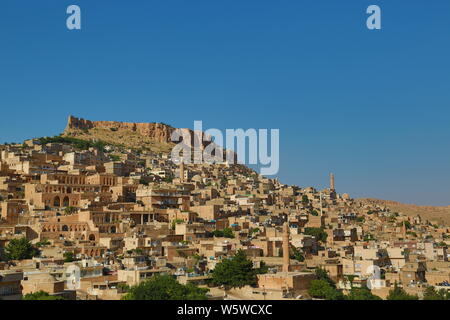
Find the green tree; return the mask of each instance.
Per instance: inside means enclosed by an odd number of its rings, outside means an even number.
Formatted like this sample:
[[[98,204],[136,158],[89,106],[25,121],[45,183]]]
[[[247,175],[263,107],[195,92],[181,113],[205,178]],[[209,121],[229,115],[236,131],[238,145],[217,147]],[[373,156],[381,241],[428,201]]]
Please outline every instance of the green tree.
[[[26,294],[26,295],[22,297],[22,300],[64,300],[64,298],[60,296],[52,296],[48,293],[43,291],[38,291],[38,292]]]
[[[303,205],[308,205],[309,203],[309,199],[307,195],[303,195],[302,197],[302,201]]]
[[[362,287],[364,288],[352,288],[349,293],[346,297],[347,300],[383,300],[378,296],[374,295],[367,287]]]
[[[346,298],[345,297],[341,291],[330,285],[330,283],[325,280],[321,280],[317,279],[318,280],[312,280],[311,283],[309,290],[308,288],[308,293],[309,293],[311,297],[316,298],[330,300],[343,300]]]
[[[234,238],[233,230],[230,228],[224,228],[223,231],[223,236],[227,238]]]
[[[9,260],[19,260],[30,259],[36,256],[39,256],[40,252],[37,248],[32,245],[25,237],[20,239],[12,239],[9,243],[5,248],[5,252],[6,256]]]
[[[60,143],[69,144],[78,149],[82,150],[86,150],[92,147],[104,151],[106,144],[104,141],[99,140],[95,142],[69,137],[56,136],[54,137],[39,138],[39,143],[43,145],[49,143]]]
[[[186,285],[180,284],[177,280],[170,276],[166,275],[156,275],[150,279],[128,289],[128,293],[121,300],[206,300],[207,298],[206,293],[210,290],[205,288],[200,288],[191,284]]]
[[[127,293],[125,292],[129,292],[131,287],[128,284],[124,283],[119,283],[117,286],[117,289],[118,287],[119,291]]]
[[[450,300],[450,294],[444,289],[437,291],[432,285],[425,290],[423,300]]]
[[[63,253],[64,261],[69,263],[70,262],[76,261],[75,260],[75,256],[73,252],[70,251]]]
[[[225,228],[222,230],[217,230],[213,231],[213,236],[215,237],[219,237],[234,238],[233,230],[230,228]]]
[[[74,213],[77,211],[77,208],[73,207],[74,206],[69,206],[64,209],[64,213],[67,215]]]
[[[269,269],[265,262],[261,260],[260,267],[255,270],[256,274],[265,274],[267,273]]]
[[[315,269],[315,273],[317,280],[323,280],[327,282],[331,287],[336,288],[336,286],[334,282],[329,276],[328,272],[324,269],[319,267]]]
[[[252,261],[247,258],[245,252],[240,249],[232,258],[223,260],[217,264],[213,272],[213,282],[218,285],[222,285],[233,288],[236,287],[242,287],[246,285],[252,285],[256,284],[257,280],[256,274],[256,270],[253,269],[253,265]]]
[[[411,295],[406,293],[402,288],[398,287],[397,283],[395,283],[394,288],[392,291],[391,289],[387,297],[387,300],[418,300],[418,297],[415,295]]]
[[[46,246],[51,244],[51,243],[48,239],[44,238],[44,239],[36,243],[37,248],[38,247],[41,247]]]
[[[304,262],[305,259],[301,252],[296,247],[292,247],[291,250],[292,250],[292,254],[290,256],[291,259],[294,259],[300,262]]]
[[[317,240],[322,242],[326,242],[328,235],[323,228],[315,228],[307,227],[309,228],[305,228],[304,234],[314,236]]]
[[[121,161],[121,157],[118,155],[109,155],[109,157],[111,160],[112,161],[117,162]]]
[[[410,222],[409,221],[405,221],[405,228],[408,230],[410,230],[412,227]]]
[[[216,237],[223,237],[223,231],[219,230],[214,230],[212,233],[213,236]]]

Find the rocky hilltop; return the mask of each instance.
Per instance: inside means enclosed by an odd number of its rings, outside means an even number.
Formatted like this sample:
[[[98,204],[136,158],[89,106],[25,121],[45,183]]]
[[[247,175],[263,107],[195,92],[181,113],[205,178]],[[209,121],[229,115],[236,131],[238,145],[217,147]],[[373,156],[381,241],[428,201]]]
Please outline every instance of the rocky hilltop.
[[[67,125],[64,133],[69,133],[75,130],[88,131],[94,129],[103,129],[119,133],[128,132],[134,132],[144,137],[148,137],[153,141],[159,143],[171,143],[170,137],[175,128],[165,124],[159,123],[135,123],[111,121],[93,121],[75,117],[73,116],[69,116]]]
[[[177,128],[161,123],[140,123],[109,121],[93,121],[75,117],[69,116],[67,124],[62,136],[91,141],[100,140],[110,144],[119,145],[127,148],[138,149],[144,149],[156,152],[169,153],[175,145],[171,140],[171,135]],[[191,137],[191,145],[194,145],[194,139],[197,139],[193,130],[181,127],[182,135],[188,133]],[[202,141],[203,148],[214,142]],[[235,159],[237,154],[232,153]],[[226,155],[224,150],[224,160]]]
[[[376,205],[390,208],[393,212],[400,212],[405,214],[409,216],[415,216],[419,215],[424,218],[429,220],[432,222],[438,222],[447,224],[450,224],[450,206],[420,206],[412,204],[406,204],[394,201],[377,199],[369,198],[362,198],[360,199],[355,199],[359,202],[365,204]]]

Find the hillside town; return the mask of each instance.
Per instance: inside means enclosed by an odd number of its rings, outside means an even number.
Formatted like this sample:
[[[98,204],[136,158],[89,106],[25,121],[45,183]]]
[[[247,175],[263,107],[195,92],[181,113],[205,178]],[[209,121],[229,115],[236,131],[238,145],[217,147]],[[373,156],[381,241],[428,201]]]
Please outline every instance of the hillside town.
[[[333,299],[338,291],[344,297],[364,289],[372,297],[387,299],[396,292],[421,300],[433,295],[450,298],[450,227],[419,215],[412,216],[353,198],[349,194],[337,192],[338,178],[331,173],[328,189],[286,185],[275,179],[270,179],[241,164],[175,164],[166,149],[139,148],[82,136],[94,133],[93,125],[82,127],[78,122],[79,134],[26,140],[22,144],[0,144],[0,300],[19,300],[37,293],[68,300],[121,300],[135,287],[160,276],[169,276],[180,284],[205,288],[207,299],[224,300],[288,300]],[[243,253],[256,271],[255,281],[236,285],[214,281],[221,264]],[[111,127],[105,129],[114,134],[135,128]],[[163,143],[161,139],[143,132],[148,142]],[[77,122],[71,117],[68,124]]]

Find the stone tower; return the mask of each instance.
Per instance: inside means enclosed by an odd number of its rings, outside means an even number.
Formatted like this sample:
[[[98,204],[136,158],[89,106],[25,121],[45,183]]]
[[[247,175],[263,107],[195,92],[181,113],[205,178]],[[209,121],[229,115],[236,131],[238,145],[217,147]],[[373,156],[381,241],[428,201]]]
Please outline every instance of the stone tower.
[[[335,178],[333,173],[330,173],[330,189],[331,191],[335,191]]]
[[[282,271],[285,272],[289,272],[290,268],[290,264],[289,247],[289,225],[287,221],[283,226],[283,264]]]
[[[180,182],[184,182],[185,171],[184,167],[184,163],[183,159],[181,159],[180,166],[179,165]]]

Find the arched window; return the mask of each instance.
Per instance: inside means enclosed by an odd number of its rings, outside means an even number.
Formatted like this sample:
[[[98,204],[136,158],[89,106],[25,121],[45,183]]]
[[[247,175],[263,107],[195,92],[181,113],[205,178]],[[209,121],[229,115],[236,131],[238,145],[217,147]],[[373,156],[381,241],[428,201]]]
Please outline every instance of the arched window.
[[[54,199],[53,205],[56,207],[60,207],[60,200],[59,196],[56,196]]]
[[[69,197],[66,196],[63,200],[63,205],[64,207],[68,207],[70,205],[69,201]]]

